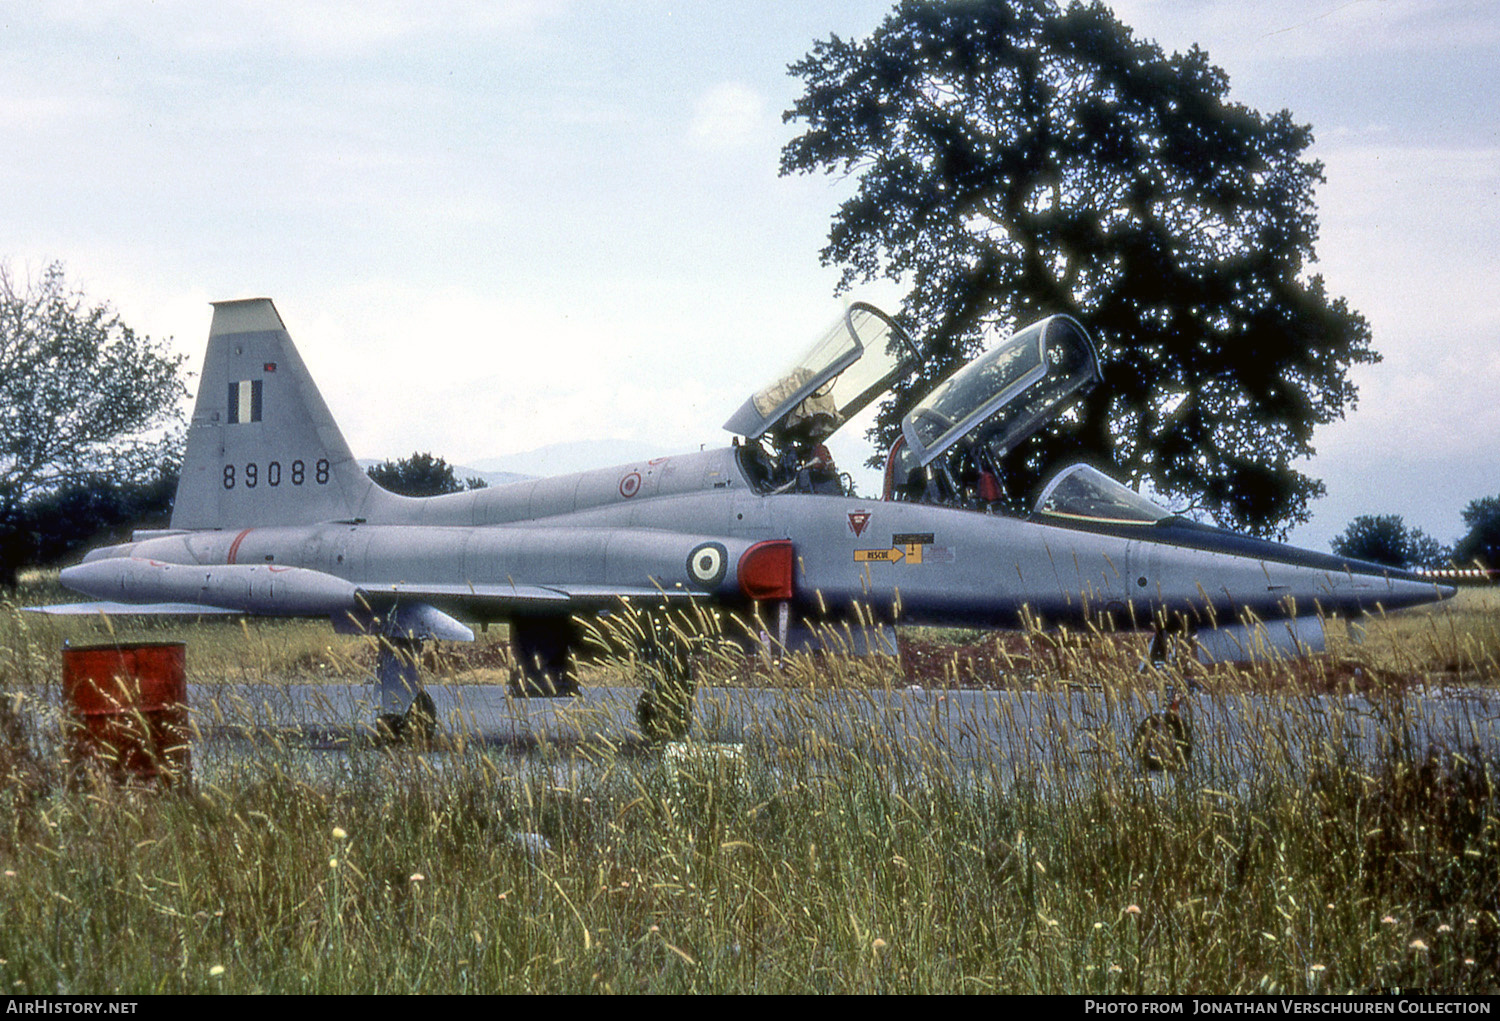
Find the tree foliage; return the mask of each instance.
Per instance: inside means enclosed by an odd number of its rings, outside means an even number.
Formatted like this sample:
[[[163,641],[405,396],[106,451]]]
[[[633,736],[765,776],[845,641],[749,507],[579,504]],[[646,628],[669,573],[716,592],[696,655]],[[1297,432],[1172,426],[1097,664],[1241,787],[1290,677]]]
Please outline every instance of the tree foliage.
[[[1363,515],[1355,518],[1346,528],[1345,532],[1331,542],[1333,551],[1339,555],[1403,569],[1423,567],[1442,567],[1452,556],[1451,551],[1438,541],[1417,528],[1408,528],[1400,515]]]
[[[1312,189],[1322,180],[1321,164],[1302,157],[1313,136],[1286,111],[1267,116],[1228,101],[1228,77],[1198,48],[1168,57],[1153,43],[1137,39],[1099,2],[1058,8],[1051,0],[905,1],[863,42],[830,37],[789,69],[806,88],[785,118],[808,126],[782,153],[782,174],[821,172],[853,175],[858,189],[835,214],[823,261],[844,267],[839,290],[883,275],[904,283],[906,324],[925,338],[934,356],[923,376],[883,409],[879,431],[893,441],[899,416],[926,389],[981,347],[986,330],[1015,328],[1052,312],[1068,312],[1084,322],[1100,347],[1105,381],[1078,413],[1008,456],[1012,492],[1031,490],[1061,460],[1092,459],[1161,494],[1207,508],[1223,523],[1264,535],[1309,518],[1308,504],[1324,487],[1292,466],[1310,453],[1313,426],[1341,416],[1357,397],[1347,366],[1375,360],[1367,322],[1305,273],[1317,235]]]
[[[95,303],[67,283],[62,265],[53,263],[35,281],[22,281],[0,265],[0,585],[13,586],[17,569],[37,547],[26,527],[28,504],[70,488],[86,488],[103,482],[139,483],[177,469],[181,447],[182,398],[187,394],[180,373],[183,357],[169,352],[167,344],[134,333],[106,303]]]
[[[1491,496],[1472,500],[1462,512],[1462,518],[1469,531],[1455,544],[1454,559],[1463,565],[1476,560],[1491,568],[1500,568],[1500,496]]]
[[[103,476],[70,484],[29,501],[21,511],[22,529],[30,544],[24,560],[34,564],[53,564],[75,560],[82,551],[105,543],[126,541],[136,528],[168,528],[179,476],[177,466],[171,464],[150,478],[122,480]]]
[[[440,457],[435,457],[429,452],[415,452],[408,457],[393,461],[387,460],[378,465],[372,465],[367,470],[368,476],[383,488],[400,495],[422,497],[486,488],[488,484],[480,477],[470,477],[461,483],[456,479],[453,467]]]

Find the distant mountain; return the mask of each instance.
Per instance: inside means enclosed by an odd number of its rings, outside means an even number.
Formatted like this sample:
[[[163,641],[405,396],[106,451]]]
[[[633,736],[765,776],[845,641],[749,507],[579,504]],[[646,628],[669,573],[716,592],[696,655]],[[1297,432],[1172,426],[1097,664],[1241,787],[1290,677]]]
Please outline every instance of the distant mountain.
[[[517,474],[522,477],[548,477],[643,461],[662,456],[688,452],[687,448],[665,449],[658,445],[628,440],[595,440],[557,443],[528,451],[476,460],[473,467],[481,474],[492,472]]]
[[[536,478],[570,474],[594,469],[644,461],[658,457],[688,452],[688,448],[668,449],[647,443],[624,440],[595,440],[557,443],[528,451],[479,459],[467,465],[452,464],[455,478],[461,481],[477,476],[493,486]],[[366,468],[382,463],[384,459],[358,459],[359,466]]]

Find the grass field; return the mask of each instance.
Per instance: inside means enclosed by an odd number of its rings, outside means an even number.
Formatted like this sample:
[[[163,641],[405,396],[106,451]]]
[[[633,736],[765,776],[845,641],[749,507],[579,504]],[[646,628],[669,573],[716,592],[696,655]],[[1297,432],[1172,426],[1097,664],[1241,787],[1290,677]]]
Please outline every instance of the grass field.
[[[1268,756],[1232,783],[1206,759],[1175,773],[1145,775],[1125,753],[1030,783],[992,777],[921,779],[851,749],[788,750],[773,763],[632,745],[580,747],[524,756],[458,742],[446,751],[355,747],[346,770],[310,780],[270,741],[215,782],[151,791],[71,778],[36,695],[56,682],[60,643],[108,640],[101,623],[42,619],[0,608],[0,987],[7,992],[1185,992],[1500,991],[1500,797],[1496,765],[1457,747],[1429,757],[1393,737],[1377,761],[1353,766],[1337,746],[1303,758]],[[1470,590],[1439,609],[1364,622],[1364,644],[1348,644],[1338,625],[1323,670],[1336,679],[1390,682],[1370,696],[1397,699],[1407,683],[1495,684],[1498,604],[1493,590]],[[334,640],[325,625],[220,622],[120,634],[120,638],[189,639],[194,680],[253,676],[358,679],[368,652],[358,639]],[[1086,684],[1106,692],[1143,684],[1127,652],[1088,636],[1035,638],[1023,671],[1033,684]],[[904,684],[899,672],[876,663],[791,663],[781,683],[806,687]],[[619,683],[640,683],[639,670],[619,663],[598,670]],[[935,634],[923,639],[965,648],[980,636]],[[44,602],[45,579],[23,595]],[[941,762],[942,748],[914,751]]]

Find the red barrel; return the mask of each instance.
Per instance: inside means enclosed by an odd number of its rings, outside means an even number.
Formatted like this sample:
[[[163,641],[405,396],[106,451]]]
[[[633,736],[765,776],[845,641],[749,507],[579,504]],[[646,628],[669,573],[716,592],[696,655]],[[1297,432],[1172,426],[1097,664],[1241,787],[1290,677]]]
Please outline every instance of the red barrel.
[[[191,770],[185,666],[185,643],[147,643],[64,648],[63,653],[63,696],[74,725],[70,729],[70,749],[74,763],[96,762],[119,781],[160,779],[169,784],[187,780]]]

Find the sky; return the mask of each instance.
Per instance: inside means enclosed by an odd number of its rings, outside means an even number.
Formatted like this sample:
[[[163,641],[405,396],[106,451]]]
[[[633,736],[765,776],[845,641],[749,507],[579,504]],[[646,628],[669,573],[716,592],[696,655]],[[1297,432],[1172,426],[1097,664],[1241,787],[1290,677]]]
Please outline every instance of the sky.
[[[893,5],[859,0],[726,3],[398,0],[0,0],[0,259],[22,277],[60,259],[74,285],[117,308],[126,322],[200,362],[214,299],[271,296],[358,457],[387,458],[425,449],[463,465],[564,441],[619,440],[672,452],[726,441],[720,425],[750,392],[820,335],[851,298],[896,310],[902,292],[886,281],[835,297],[837,270],[819,264],[832,214],[853,184],[836,176],[778,176],[779,150],[799,129],[781,120],[801,89],[785,70],[821,37],[868,35]],[[1360,401],[1344,420],[1317,430],[1309,471],[1329,489],[1291,540],[1321,549],[1357,514],[1397,514],[1445,542],[1461,535],[1464,504],[1500,492],[1500,96],[1500,8],[1485,0],[1115,0],[1118,17],[1170,53],[1199,45],[1231,76],[1231,98],[1266,113],[1286,108],[1316,134],[1311,155],[1324,163],[1317,272],[1371,322],[1381,363],[1352,370]]]

